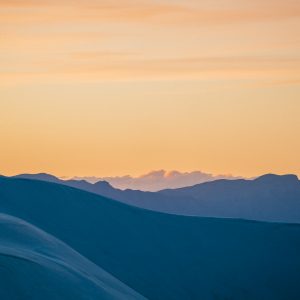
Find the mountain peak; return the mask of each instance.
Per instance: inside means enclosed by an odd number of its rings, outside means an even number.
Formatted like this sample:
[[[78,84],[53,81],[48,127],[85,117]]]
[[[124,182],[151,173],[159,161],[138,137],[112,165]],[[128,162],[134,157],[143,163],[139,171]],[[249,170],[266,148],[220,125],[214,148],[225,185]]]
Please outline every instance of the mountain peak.
[[[100,180],[101,181],[96,181],[98,182],[94,183],[94,186],[105,188],[113,188],[111,184],[110,183],[106,181]]]
[[[265,174],[255,179],[254,181],[268,183],[278,183],[282,182],[283,183],[299,183],[299,180],[297,176],[293,174],[280,175],[272,174]]]
[[[19,178],[30,179],[46,181],[51,182],[58,182],[59,180],[58,178],[53,175],[45,173],[38,173],[36,174],[20,174],[13,177],[15,178]]]

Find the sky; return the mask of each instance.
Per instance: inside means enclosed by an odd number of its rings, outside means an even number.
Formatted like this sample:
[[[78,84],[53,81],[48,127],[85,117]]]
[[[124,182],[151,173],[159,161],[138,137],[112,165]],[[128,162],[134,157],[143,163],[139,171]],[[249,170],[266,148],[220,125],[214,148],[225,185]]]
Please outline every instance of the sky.
[[[61,176],[116,176],[145,174],[152,170],[176,170],[187,172],[198,170],[214,174],[230,174],[249,177],[271,172],[300,174],[300,4],[298,0],[281,1],[277,0],[183,0],[118,0],[0,0],[0,173],[7,175],[28,172],[46,172]]]

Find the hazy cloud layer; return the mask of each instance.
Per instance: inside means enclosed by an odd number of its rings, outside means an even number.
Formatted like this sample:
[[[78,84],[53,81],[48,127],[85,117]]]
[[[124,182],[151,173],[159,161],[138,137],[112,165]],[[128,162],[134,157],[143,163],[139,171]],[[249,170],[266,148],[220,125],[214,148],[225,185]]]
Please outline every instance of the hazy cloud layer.
[[[134,189],[146,191],[156,191],[168,188],[176,188],[195,185],[196,184],[215,180],[220,179],[237,179],[241,177],[235,177],[231,175],[214,175],[206,173],[200,171],[186,172],[172,171],[160,170],[156,170],[142,175],[137,177],[133,177],[129,175],[118,177],[76,177],[73,179],[83,179],[88,181],[94,183],[98,181],[106,181],[110,183],[113,187],[121,189]]]

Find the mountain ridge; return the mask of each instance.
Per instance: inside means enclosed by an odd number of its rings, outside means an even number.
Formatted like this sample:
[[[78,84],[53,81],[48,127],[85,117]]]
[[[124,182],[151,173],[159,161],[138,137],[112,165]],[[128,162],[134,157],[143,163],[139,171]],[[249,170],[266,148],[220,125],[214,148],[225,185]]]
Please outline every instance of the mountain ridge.
[[[100,181],[94,184],[83,181],[70,180],[64,181],[54,177],[51,175],[47,177],[45,174],[31,175],[22,174],[14,178],[46,179],[49,177],[50,181],[80,189],[100,195],[131,205],[160,212],[183,215],[189,215],[247,219],[267,221],[282,222],[300,223],[300,182],[295,174],[284,175],[266,174],[252,180],[239,179],[233,180],[220,179],[215,181],[207,182],[183,188],[162,190],[158,192],[148,192],[133,190],[121,190],[113,188],[109,183]]]

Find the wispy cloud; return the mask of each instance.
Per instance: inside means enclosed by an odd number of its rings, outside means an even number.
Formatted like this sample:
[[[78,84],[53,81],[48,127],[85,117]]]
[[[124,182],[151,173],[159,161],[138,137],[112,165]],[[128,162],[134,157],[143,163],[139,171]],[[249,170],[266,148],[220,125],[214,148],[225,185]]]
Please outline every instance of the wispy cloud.
[[[155,22],[174,25],[175,24],[185,25],[194,24],[217,24],[269,20],[298,17],[300,14],[300,8],[296,1],[287,1],[283,3],[278,1],[253,1],[253,5],[249,6],[238,5],[237,7],[214,5],[209,6],[204,5],[200,2],[196,5],[191,6],[189,2],[185,1],[179,2],[166,2],[123,0],[123,1],[91,0],[84,1],[82,0],[72,1],[66,0],[60,1],[14,0],[12,1],[1,1],[0,6],[5,14],[5,21],[9,21],[9,17],[15,22],[29,21],[33,22],[45,20],[44,22],[55,21],[63,21],[67,22],[71,21],[90,20],[101,22],[105,21],[124,22]]]
[[[97,80],[123,80],[152,79],[156,78],[165,79],[209,79],[231,80],[240,78],[249,79],[266,79],[279,82],[282,77],[281,82],[295,82],[300,70],[300,59],[297,57],[264,57],[259,56],[239,57],[197,57],[175,58],[171,59],[165,58],[149,59],[151,58],[143,59],[142,56],[136,53],[105,51],[92,51],[90,52],[83,51],[67,54],[62,54],[58,56],[53,56],[51,60],[42,57],[34,62],[27,60],[20,62],[16,70],[8,63],[7,70],[0,72],[0,77],[8,79],[11,75],[13,81],[18,77],[26,77],[30,80],[44,80],[45,78],[52,79],[56,77],[62,79],[83,80],[86,75],[90,81]],[[289,76],[293,76],[292,78],[288,80]]]
[[[253,31],[260,30],[258,25],[251,31],[253,43],[246,41],[245,36],[249,31],[244,33],[240,26],[247,30],[247,23],[280,21],[290,19],[296,24],[289,25],[296,29],[297,19],[300,15],[300,7],[297,1],[289,0],[284,2],[267,0],[241,1],[234,3],[230,1],[169,1],[131,0],[112,1],[104,0],[60,0],[2,0],[0,4],[0,33],[1,85],[24,82],[51,80],[84,81],[88,78],[92,81],[97,80],[182,79],[241,79],[266,78],[273,81],[297,81],[299,72],[299,57],[292,51],[279,49],[276,54],[276,46],[270,46],[274,41],[287,47],[287,37],[279,41],[276,30],[266,33],[256,40]],[[294,40],[296,35],[287,31],[284,35]],[[243,43],[250,43],[239,50]],[[261,38],[268,34],[267,41]],[[234,28],[224,26],[234,24]],[[227,54],[223,52],[226,44]],[[259,45],[261,54],[256,49]],[[211,49],[214,53],[208,56]]]

